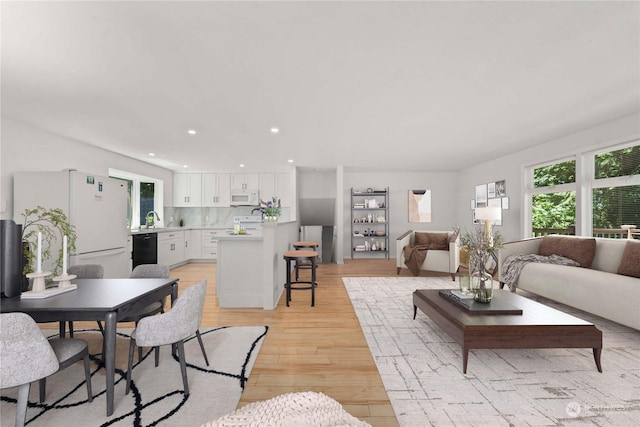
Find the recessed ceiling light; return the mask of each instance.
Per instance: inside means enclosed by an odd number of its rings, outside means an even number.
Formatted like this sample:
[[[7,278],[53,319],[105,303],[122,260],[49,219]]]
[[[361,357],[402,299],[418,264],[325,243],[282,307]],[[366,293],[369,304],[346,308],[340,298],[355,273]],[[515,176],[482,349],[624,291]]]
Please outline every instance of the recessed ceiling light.
[[[155,153],[150,152],[149,154],[148,152],[148,155],[153,157],[154,155],[155,157]]]
[[[188,165],[183,165],[183,168],[188,168]]]
[[[195,135],[197,133],[196,130],[190,129],[187,132],[191,135]]]
[[[270,130],[272,134],[276,134],[279,133],[279,128],[275,127],[272,127]]]
[[[240,164],[239,167],[243,168],[246,166],[244,164]]]
[[[293,163],[294,162],[293,159],[288,159],[288,163]]]

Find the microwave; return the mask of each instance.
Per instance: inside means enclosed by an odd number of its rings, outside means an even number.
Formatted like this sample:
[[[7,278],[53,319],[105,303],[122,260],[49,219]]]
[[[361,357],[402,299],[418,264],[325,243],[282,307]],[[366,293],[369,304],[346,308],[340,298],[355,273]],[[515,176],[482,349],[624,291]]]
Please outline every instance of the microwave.
[[[258,190],[247,190],[238,189],[234,190],[231,190],[231,195],[230,206],[256,206],[260,205],[259,194]]]

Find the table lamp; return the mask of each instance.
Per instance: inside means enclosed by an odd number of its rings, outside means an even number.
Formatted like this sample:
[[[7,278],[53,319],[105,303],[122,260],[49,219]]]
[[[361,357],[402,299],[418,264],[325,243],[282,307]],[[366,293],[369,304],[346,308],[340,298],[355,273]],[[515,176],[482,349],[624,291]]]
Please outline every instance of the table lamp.
[[[484,236],[486,240],[492,243],[491,227],[493,221],[501,220],[502,213],[502,209],[499,207],[479,207],[475,209],[475,219],[484,221]]]

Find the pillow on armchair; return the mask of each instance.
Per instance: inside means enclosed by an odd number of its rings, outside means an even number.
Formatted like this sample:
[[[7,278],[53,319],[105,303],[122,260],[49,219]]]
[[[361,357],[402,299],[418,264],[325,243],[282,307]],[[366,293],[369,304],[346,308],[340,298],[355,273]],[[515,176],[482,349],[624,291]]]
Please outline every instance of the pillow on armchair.
[[[419,232],[415,232],[414,241],[414,245],[419,246],[426,246],[427,249],[436,250],[449,250],[449,237],[448,233],[441,233]]]

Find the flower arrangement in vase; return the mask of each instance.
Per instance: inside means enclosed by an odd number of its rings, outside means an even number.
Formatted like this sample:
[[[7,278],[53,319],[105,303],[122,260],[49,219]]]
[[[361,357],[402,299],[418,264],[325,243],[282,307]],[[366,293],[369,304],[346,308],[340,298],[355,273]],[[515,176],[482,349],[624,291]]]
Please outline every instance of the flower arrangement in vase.
[[[502,237],[499,232],[486,231],[483,227],[477,227],[471,232],[465,232],[460,239],[461,247],[467,249],[469,256],[469,264],[470,286],[474,296],[475,301],[486,303],[490,302],[492,298],[493,282],[493,277],[486,270],[486,266],[490,256],[498,251],[503,246]]]
[[[278,218],[281,214],[281,200],[274,196],[271,200],[266,201],[260,201],[261,205],[258,209],[262,215],[264,221],[271,222],[277,222]]]

